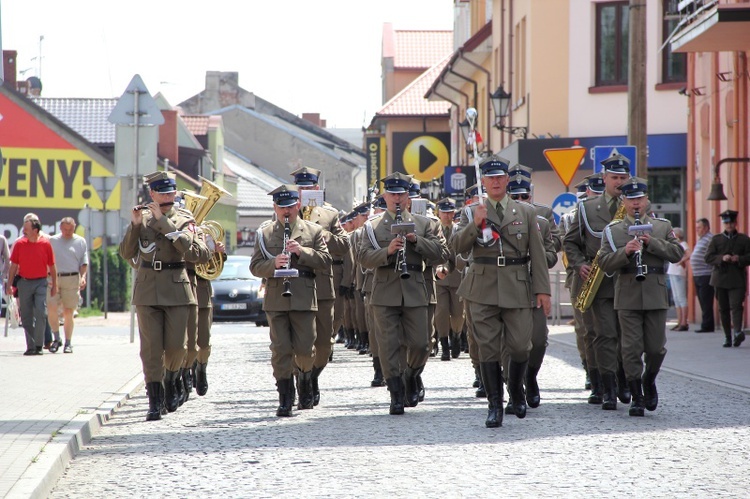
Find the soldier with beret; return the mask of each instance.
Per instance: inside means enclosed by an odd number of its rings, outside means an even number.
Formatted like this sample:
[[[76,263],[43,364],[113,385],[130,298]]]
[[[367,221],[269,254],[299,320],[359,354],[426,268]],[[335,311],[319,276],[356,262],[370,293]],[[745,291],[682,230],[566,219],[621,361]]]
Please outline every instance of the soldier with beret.
[[[407,209],[410,176],[396,172],[382,180],[385,190],[386,212],[365,223],[365,237],[361,238],[357,250],[359,260],[362,266],[375,269],[372,297],[373,316],[378,325],[378,342],[382,367],[391,396],[389,414],[403,414],[404,406],[415,407],[419,401],[418,375],[422,372],[429,356],[430,342],[427,308],[429,301],[423,270],[427,261],[440,260],[447,258],[448,248],[435,234],[428,219],[411,215]],[[400,349],[403,344],[406,348],[406,365],[401,374]],[[391,228],[399,221],[403,234],[393,233]]]
[[[463,305],[460,301],[457,292],[459,286],[461,282],[461,273],[456,267],[456,257],[455,252],[451,251],[446,263],[436,267],[437,287],[437,307],[435,313],[435,326],[442,351],[441,356],[441,361],[447,361],[460,356],[460,335],[464,325],[464,318]],[[455,231],[454,216],[456,209],[456,201],[452,198],[444,198],[437,202],[438,215],[443,236],[448,244]]]
[[[149,187],[152,201],[146,205],[134,207],[126,233],[119,247],[121,258],[132,260],[137,269],[132,301],[136,307],[140,340],[140,352],[149,400],[148,420],[160,420],[165,406],[168,412],[174,412],[179,405],[178,388],[177,384],[182,382],[179,372],[186,354],[187,328],[191,305],[197,304],[186,268],[186,261],[196,262],[208,258],[209,250],[205,243],[196,235],[194,219],[190,212],[174,206],[176,191],[176,182],[174,173],[158,171],[144,177]]]
[[[328,269],[316,272],[316,291],[318,303],[318,310],[316,314],[316,327],[315,360],[312,371],[312,381],[314,397],[314,405],[318,405],[320,399],[319,376],[327,364],[331,355],[335,336],[334,323],[336,314],[343,314],[343,310],[335,311],[336,293],[343,277],[343,264],[344,256],[349,250],[349,236],[338,221],[338,211],[331,205],[325,202],[319,206],[301,206],[301,219],[320,225],[322,229],[327,248],[332,258],[332,266]],[[305,166],[291,172],[300,193],[301,198],[304,197],[303,191],[317,191],[321,189],[319,182],[321,174],[320,170]]]
[[[563,242],[565,253],[570,266],[578,273],[583,287],[588,280],[594,259],[602,244],[601,239],[605,227],[614,219],[620,205],[620,186],[630,178],[629,160],[624,156],[617,154],[602,161],[604,190],[602,195],[578,203],[576,207],[576,218],[572,220]],[[595,333],[593,344],[595,356],[595,364],[588,358],[588,365],[591,382],[591,392],[588,398],[588,404],[600,404],[603,410],[616,410],[618,396],[622,403],[630,403],[630,397],[621,362],[619,325],[614,308],[614,278],[604,274],[598,288],[593,293],[593,301],[590,308],[593,314]]]
[[[658,393],[654,382],[666,354],[666,322],[669,303],[665,268],[666,262],[675,263],[683,257],[684,250],[675,236],[670,222],[666,219],[652,218],[645,214],[648,206],[647,183],[642,178],[632,177],[621,188],[626,214],[624,219],[611,222],[604,230],[599,260],[603,272],[619,274],[616,280],[614,303],[622,333],[622,352],[623,364],[632,399],[629,416],[644,416],[644,408],[650,411],[655,410],[658,404]]]
[[[723,347],[739,347],[745,338],[745,334],[742,330],[747,279],[746,268],[750,263],[750,237],[737,231],[737,218],[738,212],[733,210],[726,210],[720,214],[724,229],[722,233],[713,236],[709,243],[705,258],[706,263],[713,265],[710,283],[714,288],[719,307],[720,317],[725,336]]]
[[[494,154],[480,164],[482,175],[481,182],[487,193],[487,199],[463,212],[458,229],[451,242],[455,253],[472,252],[472,262],[457,294],[469,302],[475,337],[478,344],[481,374],[488,401],[488,415],[485,423],[488,428],[502,426],[502,384],[501,353],[506,348],[510,357],[507,379],[514,412],[518,418],[525,418],[526,410],[523,383],[531,349],[532,325],[532,308],[541,306],[547,315],[551,309],[549,276],[547,270],[544,246],[534,208],[511,199],[507,194],[508,176],[508,161]]]
[[[323,228],[316,224],[300,219],[299,191],[296,185],[282,185],[269,193],[273,197],[275,220],[264,223],[257,231],[256,244],[249,268],[253,274],[266,280],[266,291],[263,306],[270,327],[271,351],[271,361],[279,395],[278,417],[291,417],[295,389],[292,377],[295,367],[298,371],[299,409],[312,409],[314,405],[312,370],[315,362],[316,316],[318,306],[315,281],[317,272],[330,270],[332,258],[328,252]],[[330,332],[325,330],[324,334],[330,338]],[[290,277],[290,270],[296,270]]]
[[[529,407],[534,408],[540,406],[540,393],[537,378],[538,373],[542,365],[548,343],[548,337],[547,316],[542,308],[533,308],[532,348],[529,357],[525,380],[526,392],[526,400]],[[531,197],[531,184],[527,176],[517,173],[512,174],[507,188],[508,194],[512,200],[532,206],[537,214],[537,221],[544,244],[547,269],[554,267],[558,260],[555,240],[548,219],[540,213],[539,207],[530,203]],[[507,351],[503,351],[503,368],[507,370],[508,362]],[[510,396],[506,413],[510,412],[513,406]],[[556,224],[552,223],[558,233]]]

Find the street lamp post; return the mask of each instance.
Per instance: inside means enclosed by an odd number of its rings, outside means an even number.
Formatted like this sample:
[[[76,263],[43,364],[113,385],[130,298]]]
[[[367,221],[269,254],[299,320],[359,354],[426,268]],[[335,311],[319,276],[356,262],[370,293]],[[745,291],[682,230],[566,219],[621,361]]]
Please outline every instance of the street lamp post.
[[[494,93],[490,94],[493,110],[495,114],[496,120],[494,125],[498,130],[506,132],[524,139],[527,139],[528,127],[522,127],[506,126],[505,121],[509,115],[511,99],[511,93],[506,92],[501,84]]]

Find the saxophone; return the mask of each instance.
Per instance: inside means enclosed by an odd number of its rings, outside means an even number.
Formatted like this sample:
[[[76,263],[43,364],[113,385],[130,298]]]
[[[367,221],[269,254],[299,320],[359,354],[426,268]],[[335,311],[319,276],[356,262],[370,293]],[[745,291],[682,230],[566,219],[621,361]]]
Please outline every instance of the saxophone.
[[[599,263],[599,253],[598,251],[592,263],[590,272],[587,279],[583,284],[578,295],[574,305],[577,310],[584,312],[589,309],[604,277],[604,273],[601,269]],[[621,202],[612,220],[613,221],[623,220],[626,210],[624,203]]]

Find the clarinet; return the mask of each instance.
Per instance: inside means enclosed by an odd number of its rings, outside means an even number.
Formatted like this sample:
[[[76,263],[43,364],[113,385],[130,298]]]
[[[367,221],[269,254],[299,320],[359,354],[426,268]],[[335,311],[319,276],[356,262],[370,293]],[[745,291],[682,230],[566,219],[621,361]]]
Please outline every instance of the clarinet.
[[[283,251],[282,249],[282,254],[289,256],[285,268],[289,270],[291,263],[291,256],[287,249],[287,244],[290,238],[291,233],[291,229],[288,217],[285,217],[284,224]],[[284,277],[283,284],[283,288],[282,297],[292,297],[291,283],[288,277]]]
[[[398,250],[397,254],[395,271],[400,271],[400,279],[409,279],[410,277],[407,266],[405,250],[405,246],[404,247]],[[396,203],[396,207],[395,224],[400,224],[404,221],[402,219],[400,203]],[[405,236],[403,234],[399,234],[397,237],[401,238],[405,245]]]
[[[635,253],[635,260],[636,270],[635,281],[642,281],[646,279],[646,272],[643,265],[642,260],[642,249],[638,249]],[[640,214],[637,210],[634,214],[634,225],[638,226],[641,225],[640,218]],[[640,236],[636,235],[634,236],[636,239]],[[640,247],[642,248],[642,242]]]

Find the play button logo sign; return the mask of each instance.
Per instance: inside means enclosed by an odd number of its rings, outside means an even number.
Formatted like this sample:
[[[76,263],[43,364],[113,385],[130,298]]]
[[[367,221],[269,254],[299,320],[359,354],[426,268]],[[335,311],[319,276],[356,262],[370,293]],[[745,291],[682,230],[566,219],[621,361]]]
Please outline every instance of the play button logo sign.
[[[427,180],[441,177],[445,168],[450,162],[450,153],[443,141],[436,137],[429,135],[421,135],[412,139],[406,146],[403,153],[403,163],[405,172],[420,180]]]

